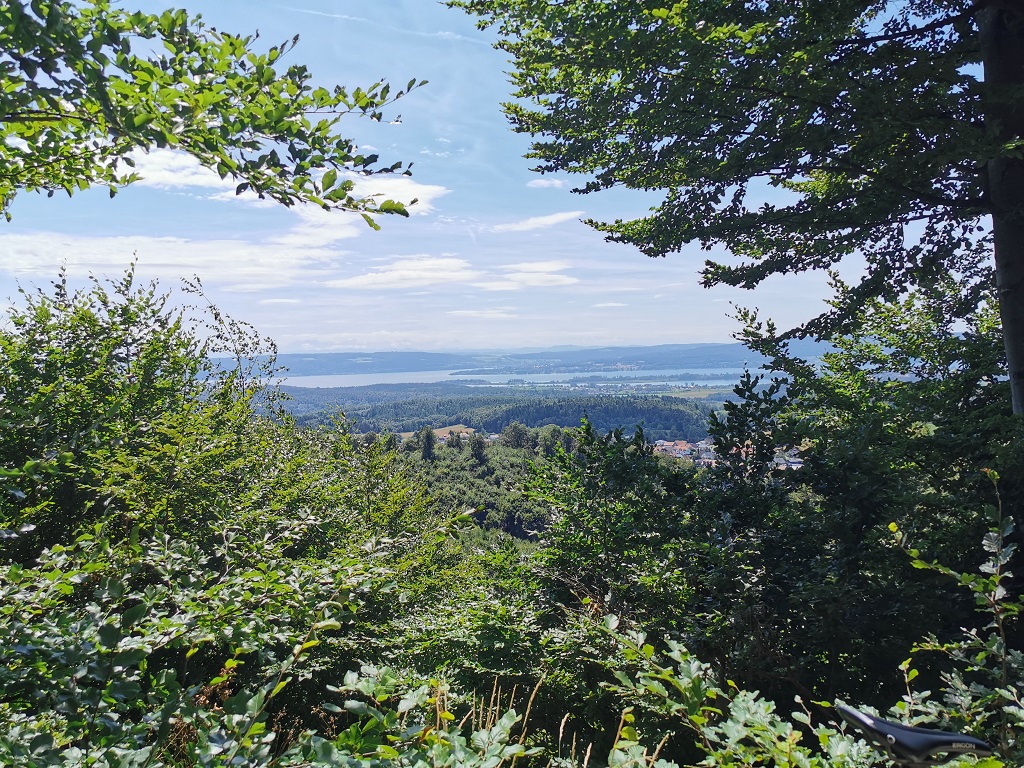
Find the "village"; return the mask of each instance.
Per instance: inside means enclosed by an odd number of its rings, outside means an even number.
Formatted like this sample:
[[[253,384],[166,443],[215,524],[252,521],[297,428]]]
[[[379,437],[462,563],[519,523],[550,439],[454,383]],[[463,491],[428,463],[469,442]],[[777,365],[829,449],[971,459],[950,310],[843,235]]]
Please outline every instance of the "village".
[[[714,448],[713,439],[706,438],[697,442],[657,440],[654,444],[654,453],[679,459],[687,459],[693,461],[698,467],[714,467],[720,459]],[[799,450],[795,448],[787,449],[777,447],[774,461],[776,469],[798,469],[803,467],[803,461],[799,455]]]

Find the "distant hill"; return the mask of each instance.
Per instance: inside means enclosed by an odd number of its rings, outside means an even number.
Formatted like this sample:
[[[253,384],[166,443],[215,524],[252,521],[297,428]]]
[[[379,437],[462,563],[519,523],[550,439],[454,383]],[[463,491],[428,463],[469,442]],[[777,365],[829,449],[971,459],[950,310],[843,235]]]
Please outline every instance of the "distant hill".
[[[722,402],[720,398],[700,400],[640,395],[574,395],[558,389],[537,390],[444,383],[408,384],[334,388],[281,387],[291,399],[283,404],[302,425],[326,423],[342,411],[356,432],[412,432],[426,425],[436,429],[459,423],[486,432],[499,432],[515,420],[532,428],[554,423],[563,427],[576,427],[585,413],[597,429],[604,431],[620,427],[630,430],[641,422],[649,439],[674,439],[699,440],[707,435],[708,414]]]
[[[446,370],[458,371],[470,375],[483,372],[508,374],[565,373],[619,369],[636,370],[758,367],[765,359],[738,343],[696,343],[647,346],[627,346],[580,349],[555,348],[538,352],[516,353],[497,351],[489,353],[383,352],[296,353],[278,355],[278,363],[286,367],[290,376],[333,375],[368,373],[395,373]],[[799,342],[798,352],[816,357],[814,342]]]
[[[489,357],[478,355],[422,352],[378,352],[374,353],[318,353],[278,354],[277,363],[287,368],[290,375],[295,376],[355,374],[364,373],[390,373],[449,370],[485,364]]]

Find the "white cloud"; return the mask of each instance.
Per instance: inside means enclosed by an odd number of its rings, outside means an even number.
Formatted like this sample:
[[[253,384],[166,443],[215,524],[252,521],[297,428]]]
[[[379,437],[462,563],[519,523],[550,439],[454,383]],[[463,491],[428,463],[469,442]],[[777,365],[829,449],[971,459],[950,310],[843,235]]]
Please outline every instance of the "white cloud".
[[[564,275],[545,273],[526,272],[522,273],[510,273],[503,275],[504,279],[497,281],[487,281],[475,284],[479,288],[490,291],[507,291],[522,290],[528,288],[551,287],[571,285],[579,282],[578,278]]]
[[[297,304],[301,304],[303,300],[291,298],[267,298],[265,299],[261,299],[258,303],[262,305],[278,305]]]
[[[569,268],[570,264],[568,262],[557,260],[551,261],[523,262],[503,266],[502,269],[507,271],[520,273],[535,272],[546,273],[563,271]]]
[[[362,274],[329,281],[325,284],[333,288],[383,290],[423,288],[443,284],[451,287],[459,285],[490,291],[518,291],[530,288],[565,286],[580,282],[578,278],[561,273],[570,267],[569,262],[559,261],[524,262],[500,266],[495,270],[484,270],[453,254],[443,254],[439,257],[425,254],[398,258]]]
[[[378,195],[381,200],[394,200],[409,206],[409,213],[415,215],[430,213],[434,210],[432,203],[439,198],[449,193],[451,189],[438,185],[422,184],[407,176],[397,175],[376,175],[356,178],[356,192],[363,196]],[[412,205],[413,199],[418,201]]]
[[[214,171],[203,165],[193,156],[187,153],[165,149],[155,149],[149,152],[136,152],[132,154],[136,170],[142,178],[136,183],[140,186],[153,187],[159,189],[201,188],[234,191],[239,182],[229,177],[223,179]]]
[[[514,291],[521,290],[524,286],[515,282],[507,280],[496,280],[492,281],[485,281],[474,283],[474,287],[488,291]]]
[[[288,6],[279,6],[284,10],[342,20],[365,22],[370,22],[367,18],[343,14],[331,13],[307,9]]]
[[[498,232],[514,232],[529,231],[549,227],[581,217],[585,213],[582,211],[570,211],[541,216],[531,217],[521,221],[493,226],[491,231]]]
[[[445,284],[470,281],[480,276],[479,272],[473,269],[467,260],[451,257],[433,257],[425,255],[401,258],[387,265],[378,268],[371,272],[347,278],[327,282],[328,287],[387,290],[417,288],[430,285]]]
[[[630,305],[624,303],[618,302],[604,302],[602,303],[594,304],[593,307],[596,308],[612,308],[625,307]]]
[[[526,186],[530,188],[564,188],[567,183],[565,180],[559,179],[546,179],[542,178],[529,181]]]
[[[434,33],[416,32],[415,34],[423,36],[453,41],[467,42],[490,47],[490,45],[488,41],[477,38],[472,38],[456,33],[448,31],[439,31]]]
[[[489,291],[516,291],[528,288],[551,287],[571,285],[579,282],[578,278],[567,275],[558,274],[571,266],[566,262],[560,261],[540,261],[538,262],[525,262],[507,265],[500,268],[505,271],[498,280],[486,280],[473,284],[479,288]]]
[[[220,289],[227,293],[240,294],[251,294],[274,290],[284,287],[284,283],[279,281],[275,282],[251,282],[225,285]],[[203,272],[208,275],[208,270]],[[214,279],[217,279],[215,274]]]
[[[486,319],[512,319],[520,316],[505,309],[483,309],[479,310],[453,310],[446,313],[458,317],[468,317]]]
[[[578,278],[565,275],[543,273],[527,272],[521,273],[510,273],[506,275],[507,279],[516,283],[522,287],[546,287],[575,284],[579,282]]]
[[[5,273],[17,278],[50,278],[65,264],[70,277],[78,279],[94,274],[120,274],[132,257],[138,260],[140,276],[171,280],[198,274],[209,284],[219,284],[232,293],[252,293],[321,280],[324,272],[336,262],[339,253],[326,249],[275,246],[267,243],[225,239],[197,240],[180,237],[124,236],[119,237],[71,235],[51,232],[0,234],[0,263]]]
[[[328,211],[311,204],[299,204],[289,209],[299,220],[296,226],[279,235],[272,236],[269,241],[273,245],[291,248],[319,248],[328,246],[340,240],[352,238],[369,231],[368,225],[356,214],[343,211]]]
[[[165,190],[182,189],[210,189],[212,199],[230,201],[235,200],[258,205],[277,206],[273,200],[261,200],[252,190],[235,195],[239,181],[230,177],[223,179],[214,171],[201,164],[195,157],[184,152],[156,148],[148,153],[137,152],[132,156],[136,163],[136,171],[142,176],[137,185]],[[357,194],[361,196],[377,195],[382,200],[391,199],[407,205],[411,214],[425,214],[434,211],[432,202],[452,191],[443,186],[419,183],[410,177],[396,174],[381,174],[368,176],[352,176]],[[373,147],[362,147],[367,151]],[[295,211],[304,207],[296,206]]]

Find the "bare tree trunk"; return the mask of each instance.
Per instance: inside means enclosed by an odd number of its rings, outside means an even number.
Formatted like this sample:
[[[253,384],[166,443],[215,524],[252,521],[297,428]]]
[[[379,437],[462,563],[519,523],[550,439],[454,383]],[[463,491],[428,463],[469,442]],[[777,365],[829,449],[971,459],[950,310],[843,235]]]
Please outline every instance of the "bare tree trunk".
[[[1024,415],[1024,145],[1012,153],[1004,151],[987,163],[987,179],[992,215],[997,287],[1014,414]],[[980,12],[978,18],[986,91],[986,127],[990,135],[1001,144],[1024,140],[1024,2],[996,3]]]

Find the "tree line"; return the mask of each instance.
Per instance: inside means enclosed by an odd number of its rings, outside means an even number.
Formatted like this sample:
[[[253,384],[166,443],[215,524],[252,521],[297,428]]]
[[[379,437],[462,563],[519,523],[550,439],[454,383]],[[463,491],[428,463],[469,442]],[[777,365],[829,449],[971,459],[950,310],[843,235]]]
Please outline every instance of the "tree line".
[[[426,425],[435,428],[461,424],[480,431],[499,432],[515,421],[531,428],[554,424],[565,427],[577,426],[584,416],[601,429],[608,430],[623,426],[631,427],[642,423],[650,439],[674,439],[696,441],[707,436],[707,418],[713,407],[704,402],[666,396],[643,396],[627,395],[581,396],[518,394],[502,394],[398,400],[366,406],[331,400],[332,407],[342,411],[357,432],[413,432]],[[307,408],[299,418],[301,423],[310,424],[321,423],[331,418],[331,410],[315,411]],[[299,397],[306,401],[307,396],[304,392]]]

